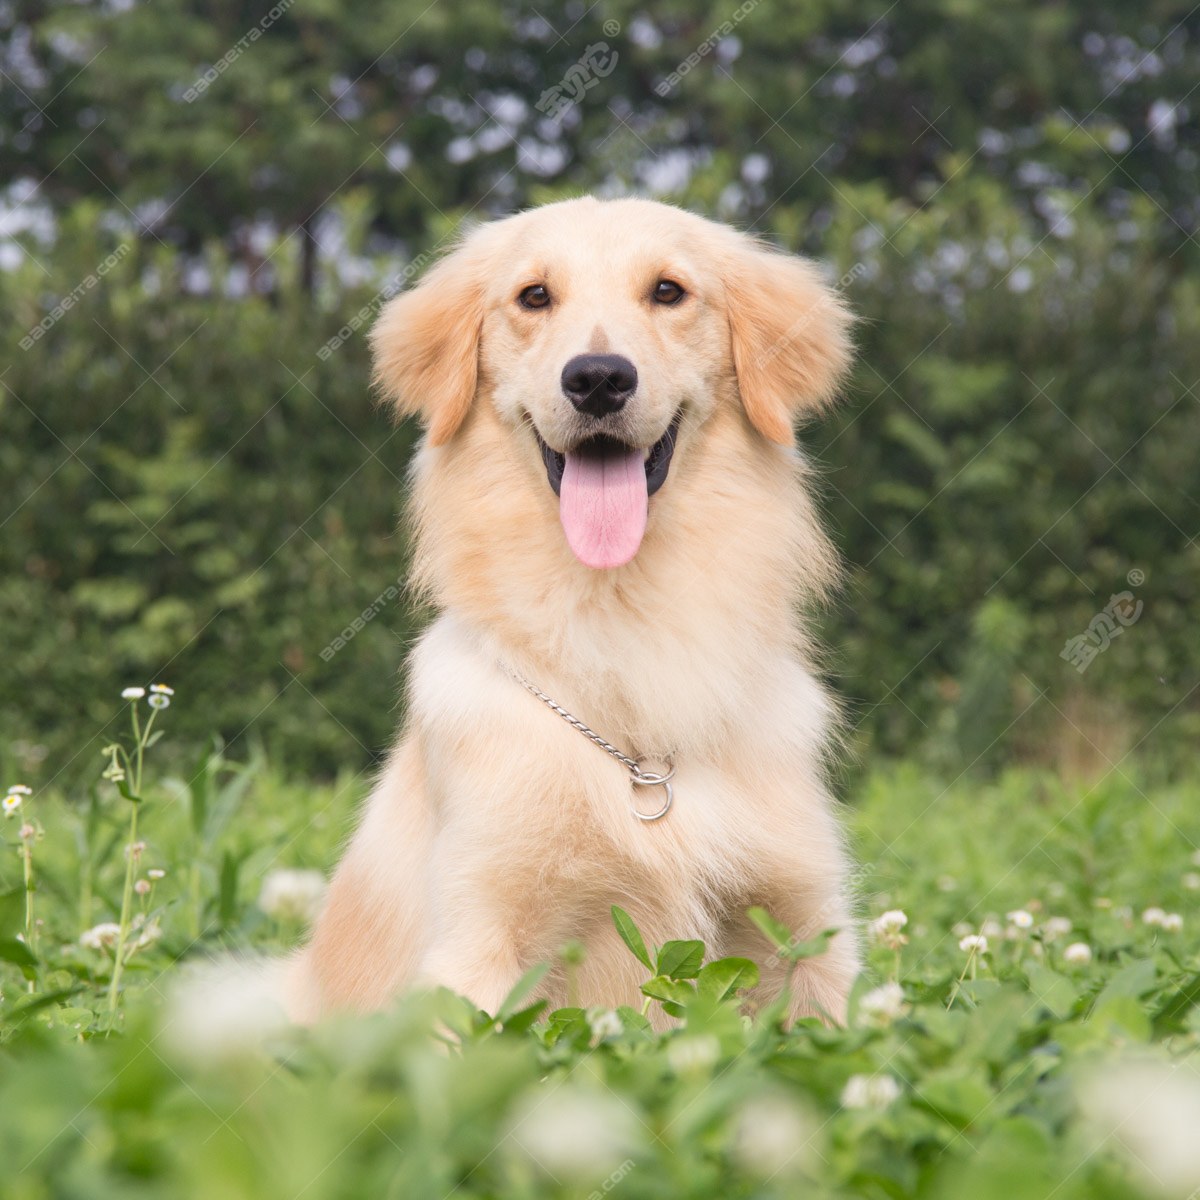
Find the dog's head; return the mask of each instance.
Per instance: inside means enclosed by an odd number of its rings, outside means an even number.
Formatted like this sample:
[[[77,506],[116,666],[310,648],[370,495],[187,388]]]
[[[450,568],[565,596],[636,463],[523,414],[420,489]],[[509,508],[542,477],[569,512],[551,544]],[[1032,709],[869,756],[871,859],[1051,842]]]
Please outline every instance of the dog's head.
[[[557,493],[565,538],[578,559],[591,568],[618,568],[637,555],[656,493],[687,467],[688,432],[701,428],[721,403],[738,402],[756,437],[790,446],[795,417],[830,400],[849,360],[848,312],[810,262],[769,249],[746,235],[669,206],[638,200],[601,201],[587,198],[546,206],[479,228],[427,273],[416,287],[389,302],[372,332],[377,382],[403,412],[420,414],[433,446],[452,441],[475,403],[487,403],[523,444],[531,484]]]

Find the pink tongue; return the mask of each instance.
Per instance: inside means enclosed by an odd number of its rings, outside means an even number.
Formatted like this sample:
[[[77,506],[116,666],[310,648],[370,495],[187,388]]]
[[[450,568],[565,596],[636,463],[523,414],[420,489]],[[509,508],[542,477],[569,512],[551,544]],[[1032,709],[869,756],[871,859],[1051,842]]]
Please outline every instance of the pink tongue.
[[[595,455],[567,454],[560,489],[560,517],[568,543],[578,559],[586,566],[597,569],[613,568],[629,562],[639,550],[647,522],[648,495],[643,456],[639,449],[625,453]]]

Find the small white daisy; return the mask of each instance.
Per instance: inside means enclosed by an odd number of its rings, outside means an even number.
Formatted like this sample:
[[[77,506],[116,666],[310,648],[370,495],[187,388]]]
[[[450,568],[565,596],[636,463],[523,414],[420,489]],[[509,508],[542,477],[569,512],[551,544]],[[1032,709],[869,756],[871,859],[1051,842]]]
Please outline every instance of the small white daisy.
[[[3,810],[6,817],[14,817],[22,805],[23,800],[22,796],[14,793],[11,793],[4,798],[2,804]]]
[[[1012,926],[1019,930],[1027,930],[1033,927],[1034,921],[1032,914],[1026,910],[1021,909],[1012,911],[1006,914],[1008,920]]]
[[[20,784],[10,786],[7,790],[8,794],[15,794],[25,796],[31,796],[32,790],[29,786]]]
[[[146,695],[146,688],[135,686],[124,688],[121,694],[121,698],[132,701],[140,699]]]
[[[165,870],[158,868],[152,868],[147,871],[147,877],[152,881],[157,881],[163,879],[166,874]]]

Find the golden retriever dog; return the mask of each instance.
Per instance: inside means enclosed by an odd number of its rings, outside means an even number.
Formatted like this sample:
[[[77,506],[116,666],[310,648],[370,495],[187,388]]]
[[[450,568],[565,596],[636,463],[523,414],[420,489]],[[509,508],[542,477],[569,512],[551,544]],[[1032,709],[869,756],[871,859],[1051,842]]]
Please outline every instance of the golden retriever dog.
[[[587,955],[575,974],[577,993],[587,1004],[638,1004],[645,971],[620,941],[609,913],[614,903],[628,910],[648,941],[701,938],[712,956],[741,954],[766,964],[754,1004],[788,991],[791,1012],[841,1021],[858,962],[842,837],[824,775],[834,708],[810,667],[802,610],[834,581],[837,564],[811,505],[792,423],[831,399],[849,362],[848,313],[813,265],[697,215],[645,200],[580,198],[531,210],[473,230],[413,288],[387,304],[372,333],[377,383],[403,414],[417,414],[427,430],[412,467],[413,584],[440,612],[410,655],[406,726],[371,794],[309,943],[286,967],[287,1007],[304,1022],[336,1009],[375,1010],[411,986],[445,985],[493,1014],[523,972],[577,938]],[[794,965],[779,957],[744,914],[758,904],[801,937],[839,928],[826,953]],[[537,991],[555,1006],[568,1002],[564,970],[552,967]]]

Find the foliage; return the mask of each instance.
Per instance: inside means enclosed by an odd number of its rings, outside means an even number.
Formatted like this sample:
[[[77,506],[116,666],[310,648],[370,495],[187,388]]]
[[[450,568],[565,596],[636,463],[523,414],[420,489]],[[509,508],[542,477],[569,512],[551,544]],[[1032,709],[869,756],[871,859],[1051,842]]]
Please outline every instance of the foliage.
[[[0,608],[9,650],[0,715],[31,765],[44,755],[73,772],[62,728],[104,729],[103,679],[169,676],[205,701],[184,717],[192,736],[257,737],[311,770],[372,761],[394,727],[395,670],[421,619],[396,596],[406,554],[395,524],[413,432],[371,410],[363,332],[386,294],[415,277],[461,222],[587,189],[660,194],[827,259],[860,321],[861,364],[839,412],[806,431],[850,584],[826,623],[831,678],[847,700],[856,747],[992,768],[1014,754],[1089,770],[1115,760],[1152,729],[1163,748],[1195,738],[1197,645],[1188,625],[1198,517],[1191,456],[1198,432],[1200,293],[1196,283],[1197,126],[1184,118],[1199,43],[1196,14],[1181,4],[993,5],[971,0],[829,6],[789,0],[727,12],[661,4],[433,6],[369,0],[350,19],[330,4],[40,2],[6,7],[3,172],[12,181],[0,245],[0,308],[17,343],[0,378],[0,462],[9,485],[0,558]],[[1080,673],[1060,657],[1133,574],[1141,617]],[[615,54],[579,101],[554,117],[537,106],[592,46]]]
[[[752,962],[709,959],[698,941],[648,946],[626,914],[614,909],[618,929],[646,972],[643,1009],[545,1008],[528,1000],[541,971],[535,967],[493,1016],[448,993],[412,996],[381,1017],[331,1020],[312,1031],[259,1030],[247,1000],[219,999],[200,1009],[172,998],[185,963],[217,948],[253,947],[276,953],[300,934],[294,912],[266,899],[280,867],[329,867],[362,781],[346,777],[335,788],[287,783],[263,763],[235,764],[210,746],[179,779],[149,768],[142,790],[138,876],[166,872],[138,894],[142,929],[158,930],[127,962],[115,1026],[106,1010],[115,939],[95,935],[121,911],[126,812],[112,773],[89,793],[32,792],[0,830],[16,849],[18,824],[37,824],[33,852],[40,936],[33,963],[19,954],[20,904],[0,903],[0,1152],[6,1165],[5,1194],[29,1200],[45,1196],[437,1195],[543,1197],[615,1193],[629,1198],[734,1196],[1063,1198],[1129,1200],[1163,1194],[1146,1181],[1169,1150],[1112,1132],[1093,1091],[1096,1078],[1165,1080],[1172,1064],[1195,1059],[1200,1033],[1200,959],[1195,906],[1200,815],[1196,789],[1118,772],[1089,786],[1066,786],[1040,771],[1010,771],[991,784],[942,786],[913,766],[870,776],[851,824],[864,871],[858,883],[864,915],[903,908],[909,919],[868,941],[869,971],[855,988],[846,1029],[805,1022],[785,1031],[777,1009],[741,1016],[740,994],[758,978]],[[821,953],[823,939],[801,945],[760,910],[754,919],[790,958]],[[0,862],[0,888],[19,895],[22,858],[10,850]],[[989,937],[988,952],[970,957],[957,945],[965,929]],[[1189,1103],[1200,1104],[1200,1077],[1171,1073]],[[674,1017],[667,1032],[653,1033],[644,1014],[657,1005]],[[1130,1094],[1129,1107],[1152,1105],[1150,1095]],[[1194,1153],[1179,1170],[1200,1172]]]

